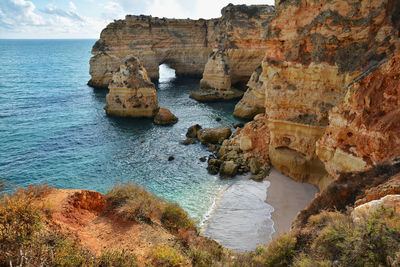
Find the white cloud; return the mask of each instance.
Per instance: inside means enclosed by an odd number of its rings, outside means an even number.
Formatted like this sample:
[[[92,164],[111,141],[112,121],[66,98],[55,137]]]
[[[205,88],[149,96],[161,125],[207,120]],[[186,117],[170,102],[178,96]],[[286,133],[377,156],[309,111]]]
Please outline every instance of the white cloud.
[[[76,6],[73,2],[69,2],[69,5],[70,9],[76,11],[77,10]]]
[[[35,13],[35,6],[32,2],[28,1],[20,0],[2,0],[0,3],[0,27],[8,28],[10,29],[17,28],[21,26],[30,25],[36,25],[36,26],[45,24],[44,19],[39,15]]]

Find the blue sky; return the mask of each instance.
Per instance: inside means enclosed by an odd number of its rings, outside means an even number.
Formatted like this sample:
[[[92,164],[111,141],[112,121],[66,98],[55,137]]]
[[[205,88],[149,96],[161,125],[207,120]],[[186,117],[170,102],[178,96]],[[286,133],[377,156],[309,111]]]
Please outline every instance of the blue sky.
[[[0,0],[0,38],[98,38],[101,30],[110,22],[116,19],[121,19],[127,14],[133,14],[138,15],[143,14],[162,17],[189,18],[212,18],[220,16],[220,9],[230,3],[237,4],[273,4],[275,0],[157,0],[56,0],[34,0],[30,1],[22,0]]]

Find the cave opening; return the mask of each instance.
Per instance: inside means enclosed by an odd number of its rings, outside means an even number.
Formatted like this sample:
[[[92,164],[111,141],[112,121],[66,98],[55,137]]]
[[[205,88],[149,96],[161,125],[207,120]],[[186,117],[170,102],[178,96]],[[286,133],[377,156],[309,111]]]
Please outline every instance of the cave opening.
[[[159,84],[166,83],[167,83],[175,79],[176,77],[175,69],[171,68],[168,64],[164,63],[159,66],[159,81],[158,79]]]

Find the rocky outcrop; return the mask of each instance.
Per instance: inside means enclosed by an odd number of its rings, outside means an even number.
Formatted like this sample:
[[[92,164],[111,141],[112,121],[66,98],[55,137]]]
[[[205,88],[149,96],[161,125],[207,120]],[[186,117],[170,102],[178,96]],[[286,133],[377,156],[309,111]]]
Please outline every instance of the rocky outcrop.
[[[369,168],[375,164],[390,160],[400,155],[400,48],[400,42],[398,42],[394,55],[380,63],[381,65],[369,74],[367,73],[357,81],[351,85],[343,102],[330,113],[330,123],[324,136],[318,141],[317,148],[317,154],[324,162],[330,174],[334,176],[339,172],[357,171]]]
[[[375,97],[377,107],[379,101],[388,101],[386,107],[378,108],[376,118],[386,118],[388,122],[376,126],[380,131],[365,132],[367,125],[356,118],[358,126],[349,124],[334,113],[346,113],[346,116],[356,116],[352,111],[357,105],[344,107],[341,103],[349,101],[352,90],[348,90],[349,86],[353,88],[363,79],[378,67],[381,62],[389,59],[396,48],[395,44],[398,37],[399,2],[391,0],[354,1],[350,0],[338,1],[287,0],[277,2],[275,16],[265,25],[266,35],[266,52],[262,64],[262,70],[256,70],[251,77],[258,83],[251,85],[234,112],[239,116],[251,117],[253,112],[264,102],[265,111],[269,118],[270,141],[269,148],[269,156],[273,165],[280,171],[298,180],[311,182],[323,188],[336,176],[336,171],[359,170],[386,159],[390,159],[397,154],[396,149],[400,146],[394,133],[398,122],[389,118],[398,112],[396,71],[383,73],[387,78],[380,88],[351,100],[358,103],[360,111],[369,109],[361,100],[370,93]],[[365,152],[348,152],[355,147],[344,140],[351,138],[359,147],[364,146]],[[344,136],[350,131],[342,130],[335,135],[335,129],[355,127],[358,134],[351,132],[349,137]],[[358,87],[381,86],[377,80]],[[339,167],[340,162],[353,165],[357,168]],[[329,118],[329,112],[340,104],[343,108],[333,111]],[[396,68],[393,62],[388,64],[387,69]],[[391,150],[391,155],[385,157],[383,152]],[[316,142],[323,136],[323,141],[318,143],[318,156]],[[388,85],[392,88],[385,92],[383,88]],[[367,162],[366,155],[375,158]],[[380,157],[372,152],[380,150]],[[339,159],[333,161],[335,153]],[[379,137],[373,141],[373,136]],[[325,129],[329,125],[325,136]]]
[[[227,100],[236,99],[242,97],[243,93],[240,91],[231,87],[231,80],[229,59],[227,55],[224,51],[218,51],[212,53],[207,63],[203,74],[203,78],[200,82],[200,90],[190,94],[190,97],[199,101],[205,102],[210,101],[223,100]]]
[[[158,78],[158,66],[165,63],[175,70],[177,75],[191,75],[202,76],[207,60],[210,60],[210,67],[214,66],[212,56],[209,56],[211,52],[226,49],[226,54],[229,61],[230,74],[226,77],[233,85],[239,82],[246,83],[252,72],[259,64],[265,54],[265,33],[262,25],[274,15],[274,7],[262,6],[229,5],[222,10],[222,17],[218,19],[202,20],[154,18],[150,16],[137,16],[127,15],[125,20],[118,20],[111,23],[102,31],[100,38],[92,48],[93,57],[90,62],[90,73],[92,77],[88,84],[94,87],[106,87],[111,78],[112,73],[116,71],[120,62],[128,55],[133,55],[139,58],[149,74],[150,78]],[[211,84],[217,76],[205,74],[204,80]]]
[[[298,227],[307,223],[309,217],[319,213],[323,210],[331,210],[344,211],[349,207],[354,207],[357,199],[362,199],[369,195],[370,190],[374,188],[378,188],[387,183],[395,178],[397,179],[400,172],[400,159],[396,159],[388,163],[376,166],[367,171],[357,172],[341,173],[338,178],[328,185],[326,189],[322,191],[316,196],[305,210],[301,211],[293,225],[294,227]],[[386,196],[386,194],[381,194],[379,198]]]
[[[143,67],[138,59],[132,56],[128,56],[125,60],[123,64],[121,64],[117,72],[113,74],[112,79],[109,85],[109,92],[106,97],[106,104],[105,109],[107,114],[111,115],[127,117],[154,117],[159,109],[155,86],[150,80],[145,69]]]
[[[253,175],[258,175],[257,180],[264,178],[268,174],[270,167],[268,142],[269,144],[269,139],[268,120],[266,116],[261,114],[255,117],[254,121],[247,123],[243,129],[237,129],[233,137],[223,142],[221,147],[216,155],[218,159],[210,159],[208,163],[208,170],[212,173],[216,173],[220,172],[222,176],[229,176],[226,170],[227,166],[236,166],[236,168],[229,168],[240,174],[245,173],[250,171]]]
[[[197,137],[202,144],[220,144],[226,139],[230,137],[232,133],[231,129],[227,126],[223,126],[225,127],[209,128],[199,129],[197,132]]]
[[[154,122],[157,124],[162,125],[170,125],[174,124],[178,122],[178,118],[168,109],[164,108],[160,108],[154,118]]]
[[[234,111],[233,115],[239,118],[252,119],[258,114],[265,113],[265,109],[264,105],[265,99],[265,93],[263,87],[263,83],[261,75],[262,71],[262,67],[260,65],[253,73],[248,82],[247,85],[248,88],[243,97],[236,105]]]

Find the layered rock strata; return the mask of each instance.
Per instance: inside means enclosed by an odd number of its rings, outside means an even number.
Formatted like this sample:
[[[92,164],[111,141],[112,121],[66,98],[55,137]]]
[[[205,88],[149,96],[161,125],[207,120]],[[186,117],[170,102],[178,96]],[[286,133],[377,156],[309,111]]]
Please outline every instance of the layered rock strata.
[[[154,117],[159,109],[155,86],[154,86],[140,62],[136,57],[128,56],[125,60],[123,64],[121,64],[117,72],[113,74],[112,79],[109,85],[109,92],[106,97],[106,105],[104,109],[108,115],[111,115],[127,117]]]
[[[345,172],[363,170],[369,168],[378,163],[391,160],[400,155],[400,42],[396,42],[397,47],[395,53],[389,58],[384,60],[381,65],[369,74],[352,84],[348,91],[344,100],[339,106],[331,111],[330,115],[329,126],[324,135],[317,143],[317,154],[324,162],[327,169],[332,176],[336,176],[338,172]]]
[[[374,76],[383,75],[386,79],[365,78],[375,69],[379,67],[382,61],[389,60],[396,48],[395,41],[398,37],[399,3],[392,0],[376,1],[331,0],[333,1],[290,0],[276,2],[276,15],[265,27],[268,31],[265,57],[262,63],[262,70],[257,70],[253,75],[258,82],[252,85],[236,108],[235,114],[243,113],[244,117],[248,116],[244,110],[258,109],[260,102],[264,101],[265,111],[269,118],[270,142],[269,156],[273,165],[281,172],[301,181],[309,181],[323,188],[336,176],[337,171],[359,170],[398,154],[397,149],[399,145],[395,131],[398,124],[394,114],[398,112],[398,98],[395,60],[387,65],[386,69],[394,69],[391,74],[389,70],[378,71]],[[352,96],[355,90],[348,90],[349,87],[365,87],[364,91]],[[362,110],[373,109],[368,120]],[[333,111],[329,118],[329,112],[340,103],[341,108]],[[318,144],[318,157],[316,153],[317,141],[324,136]],[[362,79],[366,79],[365,84],[357,85]],[[343,100],[355,104],[341,104]],[[355,151],[357,145],[364,148]],[[341,118],[350,116],[349,121]],[[380,108],[379,101],[385,102]],[[375,101],[367,100],[374,96]],[[378,121],[387,121],[380,125]],[[371,91],[370,87],[378,87]],[[367,160],[362,157],[372,157]]]
[[[274,13],[273,7],[267,6],[237,6],[229,5],[222,10],[222,17],[218,19],[202,20],[154,18],[150,16],[126,16],[125,20],[118,20],[111,23],[102,31],[100,38],[95,44],[92,49],[93,56],[90,62],[90,73],[92,77],[88,84],[94,87],[107,87],[112,75],[117,69],[120,62],[128,55],[133,55],[139,58],[149,74],[150,78],[158,78],[159,65],[165,63],[175,70],[177,75],[191,75],[202,76],[207,60],[211,60],[209,66],[213,67],[213,60],[210,54],[213,50],[225,50],[229,61],[230,74],[226,76],[234,84],[239,82],[246,83],[252,72],[259,64],[265,54],[265,30],[260,26],[267,24],[269,19]],[[205,74],[204,80],[211,84],[217,76]]]

